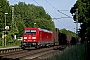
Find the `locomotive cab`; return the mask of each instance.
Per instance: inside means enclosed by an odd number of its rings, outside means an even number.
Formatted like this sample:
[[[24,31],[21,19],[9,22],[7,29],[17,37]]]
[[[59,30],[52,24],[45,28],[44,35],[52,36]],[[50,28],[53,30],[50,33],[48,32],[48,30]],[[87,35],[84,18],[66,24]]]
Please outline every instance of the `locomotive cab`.
[[[29,47],[29,48],[33,47],[38,48],[47,46],[54,45],[53,39],[52,35],[53,36],[51,31],[45,30],[46,29],[36,28],[25,28],[24,30],[22,42],[22,46],[20,47],[25,48]]]
[[[30,29],[28,28],[24,30],[23,38],[22,43],[22,48],[30,47],[34,47],[37,46],[37,30],[35,29]]]

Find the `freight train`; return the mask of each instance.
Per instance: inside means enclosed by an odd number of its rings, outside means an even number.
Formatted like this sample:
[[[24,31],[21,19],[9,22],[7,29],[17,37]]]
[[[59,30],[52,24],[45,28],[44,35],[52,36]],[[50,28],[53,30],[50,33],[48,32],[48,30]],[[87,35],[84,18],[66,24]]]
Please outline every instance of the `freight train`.
[[[74,37],[64,34],[63,34],[59,32],[46,30],[47,29],[35,28],[24,28],[23,38],[22,41],[21,46],[23,49],[28,48],[34,47],[37,48],[44,47],[48,47],[56,45],[59,45],[72,44],[70,43],[75,44],[76,43],[76,39]]]

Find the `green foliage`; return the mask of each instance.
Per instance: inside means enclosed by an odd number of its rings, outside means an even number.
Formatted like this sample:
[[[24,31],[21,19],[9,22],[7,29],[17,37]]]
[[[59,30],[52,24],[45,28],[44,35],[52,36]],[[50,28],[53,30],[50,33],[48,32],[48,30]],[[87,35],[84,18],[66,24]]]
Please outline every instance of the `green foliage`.
[[[0,46],[2,46],[2,39],[0,37]]]
[[[78,19],[79,23],[83,23],[81,25],[81,29],[78,30],[80,30],[79,35],[82,39],[82,41],[84,41],[86,36],[88,39],[89,40],[90,40],[89,35],[90,37],[90,29],[89,31],[90,25],[89,27],[90,21],[90,11],[89,13],[90,9],[90,0],[77,0],[77,1],[71,9],[70,11],[72,15],[73,14],[74,19],[76,22],[76,17],[75,19],[76,13],[76,8],[78,8]]]
[[[85,52],[85,47],[86,47],[85,43],[83,44],[72,46],[67,47],[64,51],[59,53],[59,54],[54,55],[52,58],[48,59],[49,60],[84,60],[85,54],[84,56]]]
[[[39,6],[36,6],[32,4],[26,4],[23,2],[19,2],[19,3],[14,5],[15,11],[15,21],[17,22],[16,26],[17,25],[19,32],[18,36],[22,36],[22,34],[23,30],[21,29],[24,29],[26,27],[37,27],[46,29],[51,30],[55,29],[55,27],[54,23],[51,18],[49,14],[46,14],[46,13],[43,7]],[[36,23],[35,25],[33,24]],[[20,26],[20,24],[21,24],[21,25]],[[23,27],[20,27],[21,26]]]
[[[6,15],[7,24],[5,25],[10,26],[11,20],[11,9],[7,0],[0,0],[0,35],[1,33],[1,32],[5,26],[4,27],[5,21],[5,13],[8,13],[8,15]]]
[[[15,42],[16,46],[21,46],[21,41],[16,40]]]
[[[3,29],[5,29],[5,13],[8,13],[8,14],[6,14],[6,26],[9,26],[10,27],[11,26],[11,7],[9,6],[9,2],[7,0],[0,0],[0,46],[2,41],[1,40],[2,40]],[[7,36],[7,39],[11,40],[9,38],[11,37]],[[7,41],[8,41],[8,40]],[[7,43],[8,43],[8,42]]]
[[[71,36],[76,37],[76,33],[73,32],[65,29],[61,29],[60,32],[61,33],[66,34]]]
[[[54,26],[55,28],[54,23],[50,20],[45,19],[47,18],[37,18],[39,19],[35,20],[36,23],[35,27],[39,27],[45,29],[51,30],[55,29]]]

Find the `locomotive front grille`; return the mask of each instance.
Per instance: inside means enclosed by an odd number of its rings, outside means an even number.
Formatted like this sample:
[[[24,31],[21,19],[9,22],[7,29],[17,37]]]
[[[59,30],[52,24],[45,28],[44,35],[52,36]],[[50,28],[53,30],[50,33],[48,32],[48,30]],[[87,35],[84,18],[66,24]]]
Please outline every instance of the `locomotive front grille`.
[[[31,44],[31,42],[27,43],[28,42],[23,42],[22,45],[26,47],[33,47],[37,45],[36,42],[32,42]]]

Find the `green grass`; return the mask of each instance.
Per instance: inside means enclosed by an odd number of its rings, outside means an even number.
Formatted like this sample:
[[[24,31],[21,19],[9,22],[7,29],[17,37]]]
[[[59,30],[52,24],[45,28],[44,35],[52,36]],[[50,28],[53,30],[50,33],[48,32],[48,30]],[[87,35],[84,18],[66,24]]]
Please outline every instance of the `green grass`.
[[[85,55],[84,57],[85,51],[85,43],[82,44],[73,46],[71,46],[67,47],[63,52],[64,53],[54,55],[54,56],[48,59],[49,60],[84,60]]]
[[[6,48],[6,46],[0,46],[0,48]]]
[[[21,45],[21,41],[16,40],[15,42],[11,43],[7,43],[7,45],[6,46],[2,46],[2,42],[0,45],[0,48],[3,48],[15,46],[20,46]]]
[[[0,46],[0,48],[3,48],[15,46],[16,45],[9,45],[5,46]]]

